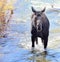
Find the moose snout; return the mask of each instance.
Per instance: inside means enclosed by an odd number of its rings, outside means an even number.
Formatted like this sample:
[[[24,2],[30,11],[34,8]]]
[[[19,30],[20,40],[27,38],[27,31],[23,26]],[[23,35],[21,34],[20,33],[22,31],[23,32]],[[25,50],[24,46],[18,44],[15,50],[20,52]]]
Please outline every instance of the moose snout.
[[[38,32],[42,31],[42,26],[38,25],[37,26],[37,30]]]

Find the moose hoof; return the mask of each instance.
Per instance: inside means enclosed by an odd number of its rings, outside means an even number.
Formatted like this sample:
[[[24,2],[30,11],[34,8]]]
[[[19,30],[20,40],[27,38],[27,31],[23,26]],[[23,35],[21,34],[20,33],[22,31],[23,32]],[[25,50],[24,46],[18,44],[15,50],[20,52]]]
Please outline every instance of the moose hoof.
[[[30,52],[34,53],[34,47],[32,47],[32,51]]]
[[[47,54],[47,50],[45,49],[44,48],[44,53]]]
[[[45,55],[47,55],[47,51],[44,51]]]

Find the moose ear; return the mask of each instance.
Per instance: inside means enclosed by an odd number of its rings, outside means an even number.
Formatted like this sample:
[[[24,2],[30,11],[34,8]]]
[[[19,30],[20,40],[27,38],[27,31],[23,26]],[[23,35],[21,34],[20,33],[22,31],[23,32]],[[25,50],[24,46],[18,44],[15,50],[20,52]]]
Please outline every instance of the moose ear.
[[[40,12],[45,12],[46,6],[45,8]]]
[[[36,10],[32,7],[31,6],[32,12],[36,13]]]

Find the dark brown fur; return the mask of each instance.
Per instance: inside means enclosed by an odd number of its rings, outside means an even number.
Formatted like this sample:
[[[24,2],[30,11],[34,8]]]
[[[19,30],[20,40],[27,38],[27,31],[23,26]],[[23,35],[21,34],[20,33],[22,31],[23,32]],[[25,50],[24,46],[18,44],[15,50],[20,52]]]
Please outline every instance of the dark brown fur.
[[[32,34],[31,39],[32,43],[32,47],[35,47],[35,40],[38,45],[38,37],[40,37],[43,43],[44,47],[45,50],[47,47],[48,40],[49,32],[49,21],[45,14],[44,15],[45,8],[41,11],[36,11],[32,6],[33,16],[32,14],[32,19],[34,18],[34,20],[32,20],[32,26],[31,33]],[[35,28],[37,27],[37,21],[39,16],[40,18],[41,24],[40,29]],[[35,16],[36,17],[34,17],[34,16]],[[39,27],[39,26],[38,25],[38,27]]]

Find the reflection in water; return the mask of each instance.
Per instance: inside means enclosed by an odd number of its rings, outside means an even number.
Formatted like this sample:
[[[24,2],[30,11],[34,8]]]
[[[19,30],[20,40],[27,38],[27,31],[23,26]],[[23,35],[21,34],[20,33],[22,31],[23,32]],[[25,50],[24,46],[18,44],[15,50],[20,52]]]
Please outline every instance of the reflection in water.
[[[33,52],[33,56],[31,58],[32,62],[50,62],[47,58],[46,60],[46,56],[44,52],[38,54],[34,53]]]
[[[49,62],[45,57],[41,57],[37,59],[36,62]]]
[[[32,62],[36,62],[36,58],[34,53],[32,57]]]
[[[59,52],[53,53],[52,54],[53,50],[52,52],[49,53],[49,51],[46,55],[44,52],[38,53],[33,53],[33,54],[30,58],[31,61],[32,59],[32,62],[58,62],[57,57],[58,59],[58,55],[59,57],[60,55],[57,54],[60,54]]]

